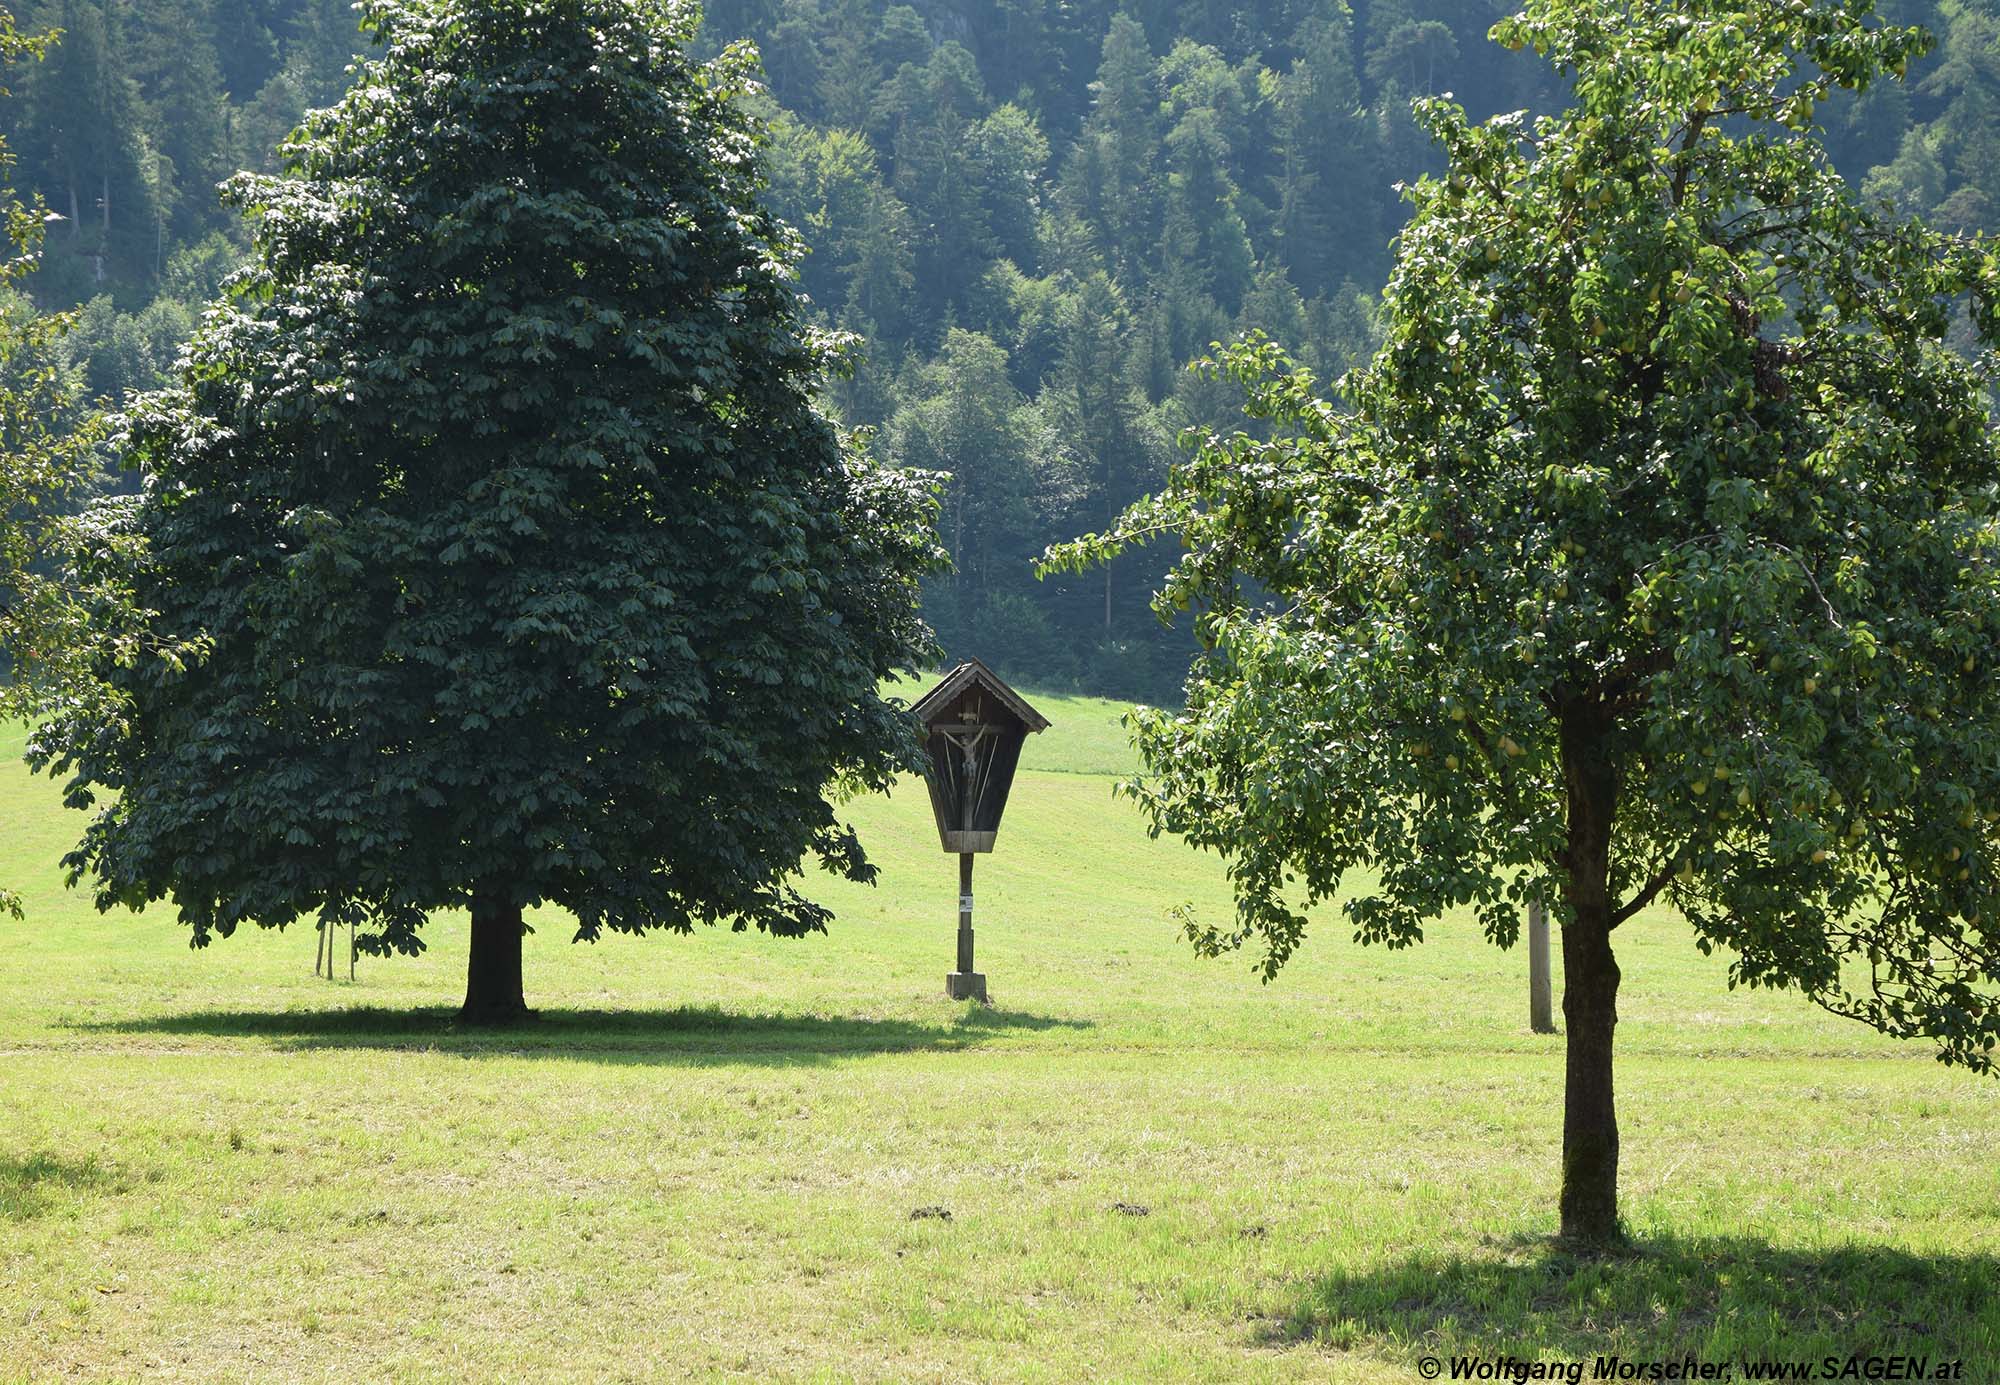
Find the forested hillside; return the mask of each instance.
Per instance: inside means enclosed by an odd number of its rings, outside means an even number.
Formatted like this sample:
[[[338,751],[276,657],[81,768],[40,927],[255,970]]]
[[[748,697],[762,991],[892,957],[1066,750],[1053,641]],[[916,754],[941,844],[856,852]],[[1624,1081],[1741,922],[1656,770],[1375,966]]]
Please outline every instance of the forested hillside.
[[[982,654],[1019,677],[1125,694],[1170,695],[1185,636],[1161,631],[1145,604],[1156,566],[1141,554],[1088,577],[1035,582],[1028,562],[1050,540],[1098,527],[1162,473],[1185,426],[1227,426],[1236,401],[1183,369],[1210,341],[1261,328],[1329,377],[1371,346],[1372,308],[1402,211],[1394,186],[1431,165],[1406,111],[1412,95],[1450,89],[1477,114],[1560,102],[1540,63],[1485,39],[1502,0],[1124,0],[714,0],[703,42],[750,38],[762,52],[770,86],[769,196],[811,249],[800,274],[817,314],[860,337],[861,363],[830,401],[894,460],[953,473],[943,521],[958,571],[932,588],[927,606],[949,649]],[[69,354],[91,391],[114,400],[156,383],[243,246],[243,229],[217,204],[213,185],[235,167],[275,167],[277,145],[305,108],[334,99],[362,37],[344,0],[44,0],[24,7],[23,28],[64,31],[47,60],[16,72],[1,123],[20,159],[13,180],[57,215],[33,290],[44,305],[85,305]],[[1828,143],[1850,179],[1954,230],[1991,225],[2000,175],[2000,7],[1983,0],[1898,0],[1889,12],[1931,26],[1941,46],[1909,79],[1823,110]]]

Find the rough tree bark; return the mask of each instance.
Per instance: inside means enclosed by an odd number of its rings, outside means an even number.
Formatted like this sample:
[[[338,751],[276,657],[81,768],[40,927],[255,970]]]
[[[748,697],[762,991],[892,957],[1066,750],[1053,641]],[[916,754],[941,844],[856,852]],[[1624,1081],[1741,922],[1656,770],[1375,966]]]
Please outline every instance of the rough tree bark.
[[[531,1016],[524,1000],[522,957],[523,918],[521,908],[502,887],[476,886],[471,909],[471,932],[466,995],[459,1017],[462,1023],[491,1026],[517,1023]]]
[[[1562,747],[1568,798],[1567,895],[1572,917],[1562,930],[1565,982],[1563,1005],[1567,1035],[1566,1083],[1559,1235],[1564,1241],[1595,1246],[1622,1240],[1617,1208],[1618,1133],[1613,1092],[1613,1041],[1620,974],[1610,944],[1614,906],[1610,895],[1609,851],[1617,788],[1615,771],[1604,743],[1606,728],[1596,715],[1565,714],[1562,724]]]

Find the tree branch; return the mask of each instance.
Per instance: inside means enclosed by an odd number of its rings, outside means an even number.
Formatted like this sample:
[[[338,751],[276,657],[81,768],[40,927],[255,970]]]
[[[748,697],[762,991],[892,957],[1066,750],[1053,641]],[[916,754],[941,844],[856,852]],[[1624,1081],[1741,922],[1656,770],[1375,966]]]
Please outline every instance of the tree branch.
[[[1692,170],[1690,159],[1696,144],[1709,118],[1709,112],[1696,112],[1687,123],[1681,144],[1676,156],[1676,167],[1671,190],[1671,203],[1677,210],[1683,205],[1688,181]]]
[[[1658,896],[1672,877],[1674,862],[1668,861],[1628,903],[1613,910],[1610,927],[1615,928],[1647,906]]]

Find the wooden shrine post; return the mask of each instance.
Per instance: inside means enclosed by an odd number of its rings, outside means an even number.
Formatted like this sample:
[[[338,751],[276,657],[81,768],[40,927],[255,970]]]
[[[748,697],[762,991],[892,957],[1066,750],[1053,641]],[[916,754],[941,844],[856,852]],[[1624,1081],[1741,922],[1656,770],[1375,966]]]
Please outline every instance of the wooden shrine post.
[[[956,969],[946,977],[946,994],[954,999],[988,1000],[985,975],[975,969],[972,878],[974,854],[992,850],[1025,736],[1046,729],[1049,723],[976,658],[958,665],[914,705],[913,711],[923,724],[927,759],[926,778],[943,849],[959,856],[959,897]]]

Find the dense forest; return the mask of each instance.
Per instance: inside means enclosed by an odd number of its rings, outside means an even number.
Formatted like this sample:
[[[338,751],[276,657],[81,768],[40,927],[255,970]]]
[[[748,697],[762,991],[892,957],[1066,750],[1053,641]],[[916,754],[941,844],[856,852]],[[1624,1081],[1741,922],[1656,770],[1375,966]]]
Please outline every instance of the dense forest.
[[[951,472],[943,522],[957,570],[928,591],[927,609],[949,651],[981,654],[1019,678],[1132,695],[1171,696],[1187,637],[1161,628],[1145,604],[1158,561],[1139,553],[1087,577],[1035,581],[1029,563],[1049,541],[1098,527],[1160,477],[1186,427],[1227,426],[1238,401],[1183,368],[1213,341],[1260,328],[1328,379],[1372,348],[1374,308],[1402,207],[1395,187],[1434,165],[1407,112],[1412,96],[1450,90],[1476,114],[1561,103],[1541,63],[1486,40],[1502,0],[918,0],[712,0],[703,43],[755,42],[768,75],[768,196],[808,249],[799,273],[816,315],[857,337],[856,369],[832,387],[829,404],[895,462]],[[40,306],[81,306],[65,365],[112,405],[158,382],[245,246],[245,229],[218,203],[214,185],[235,168],[277,168],[281,143],[304,109],[335,100],[364,38],[345,0],[35,0],[19,16],[25,29],[62,31],[46,59],[13,72],[0,123],[18,158],[13,184],[47,204],[50,236],[31,290]],[[1940,46],[1908,79],[1822,110],[1834,161],[1860,187],[1956,231],[1990,226],[2000,185],[2000,7],[1985,0],[1895,0],[1887,12],[1931,27]]]

